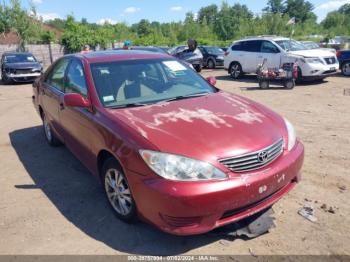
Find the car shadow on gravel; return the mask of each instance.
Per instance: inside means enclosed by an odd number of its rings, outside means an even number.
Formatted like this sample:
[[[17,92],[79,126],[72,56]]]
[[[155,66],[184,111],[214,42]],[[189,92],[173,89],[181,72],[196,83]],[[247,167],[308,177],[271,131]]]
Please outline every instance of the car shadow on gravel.
[[[63,146],[55,148],[50,147],[45,141],[41,126],[17,130],[10,133],[11,143],[24,167],[34,182],[34,185],[14,185],[19,190],[25,190],[40,189],[56,207],[67,220],[89,236],[120,252],[148,255],[177,255],[211,243],[223,238],[212,234],[184,237],[175,236],[164,233],[149,225],[141,222],[131,225],[122,222],[115,217],[103,193],[101,185],[94,176],[90,174],[86,168]]]

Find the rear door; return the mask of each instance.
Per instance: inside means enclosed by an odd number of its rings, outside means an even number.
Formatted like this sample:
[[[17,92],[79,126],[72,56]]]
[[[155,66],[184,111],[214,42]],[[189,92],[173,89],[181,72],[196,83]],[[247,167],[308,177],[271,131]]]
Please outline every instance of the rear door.
[[[91,146],[94,140],[96,128],[93,121],[94,115],[91,108],[67,107],[62,103],[60,107],[60,121],[64,131],[63,134],[66,146],[90,169],[93,170],[93,165],[95,162],[95,157],[91,150]],[[65,85],[65,93],[76,93],[89,100],[89,93],[83,65],[79,59],[73,58],[67,69]]]
[[[56,134],[60,140],[64,141],[62,134],[63,131],[60,122],[60,118],[59,114],[60,110],[60,106],[63,101],[64,91],[65,73],[69,63],[69,59],[63,58],[56,62],[55,64],[47,75],[42,87],[40,90],[41,94],[41,101],[43,108],[44,112]]]
[[[267,58],[267,64],[268,68],[280,68],[281,66],[281,55],[280,51],[277,47],[276,45],[269,41],[263,40],[261,46],[260,53],[258,56],[258,64],[262,64],[265,58],[266,60]]]

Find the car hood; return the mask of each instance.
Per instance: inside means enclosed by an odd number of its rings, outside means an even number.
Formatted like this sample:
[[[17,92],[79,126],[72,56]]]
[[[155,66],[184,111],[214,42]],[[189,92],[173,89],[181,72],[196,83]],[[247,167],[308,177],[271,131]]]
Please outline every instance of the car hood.
[[[317,49],[313,49],[311,50],[307,50],[293,51],[289,51],[290,54],[292,54],[308,58],[309,57],[331,57],[336,55],[332,52],[328,50]]]
[[[37,62],[31,62],[29,63],[7,63],[5,64],[5,68],[16,69],[30,69],[32,68],[39,69],[41,68],[41,64]]]
[[[252,101],[224,92],[219,92],[206,96],[140,107],[120,109],[108,109],[109,114],[118,121],[122,121],[131,128],[130,132],[136,132],[155,146],[155,150],[176,154],[212,162],[217,159],[239,155],[265,148],[284,136],[284,123],[282,118],[268,109]]]

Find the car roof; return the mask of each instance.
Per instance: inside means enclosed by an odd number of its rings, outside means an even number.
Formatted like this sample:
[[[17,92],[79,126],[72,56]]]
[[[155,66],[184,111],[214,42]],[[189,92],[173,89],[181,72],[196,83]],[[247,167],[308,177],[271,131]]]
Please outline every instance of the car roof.
[[[34,55],[32,53],[28,52],[17,52],[13,51],[15,52],[4,52],[3,55],[16,55],[20,54],[25,55]]]
[[[67,57],[72,56],[83,59],[90,63],[107,62],[115,61],[138,60],[154,59],[169,58],[173,58],[173,57],[164,53],[159,53],[147,51],[139,50],[109,50],[107,51],[99,51],[84,53],[78,53],[71,55],[67,55],[69,56]]]
[[[277,41],[282,40],[290,40],[289,38],[277,36],[249,36],[251,37],[247,37],[239,40],[236,42],[246,41],[263,40]]]

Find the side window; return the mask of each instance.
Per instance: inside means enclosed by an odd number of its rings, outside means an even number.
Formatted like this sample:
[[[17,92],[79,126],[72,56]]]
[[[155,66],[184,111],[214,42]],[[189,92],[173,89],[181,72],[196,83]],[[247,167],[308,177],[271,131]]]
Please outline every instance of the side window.
[[[83,67],[80,61],[74,59],[69,66],[67,74],[67,79],[66,84],[65,93],[77,93],[85,97],[87,97],[87,86],[85,77]]]
[[[63,59],[58,62],[49,74],[46,80],[47,83],[52,86],[63,92],[64,92],[65,72],[67,67],[69,63],[69,60],[67,59]]]
[[[251,52],[260,52],[261,42],[260,40],[253,40],[249,41],[245,41],[242,48],[242,51]]]
[[[238,42],[234,44],[231,48],[231,50],[235,51],[239,51],[242,50],[242,43],[244,42]]]
[[[262,45],[261,46],[261,52],[264,53],[279,53],[279,51],[277,47],[272,43],[268,41],[263,41]]]

